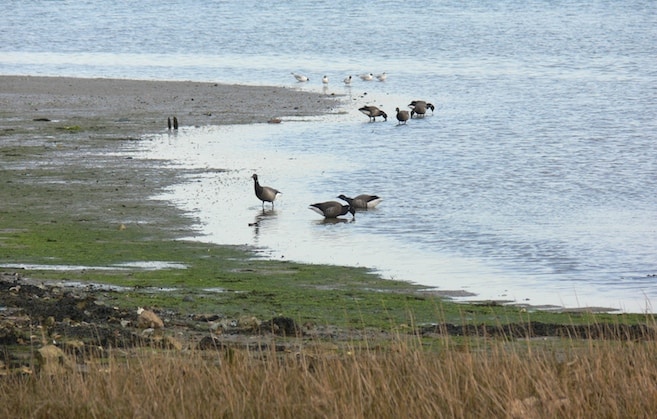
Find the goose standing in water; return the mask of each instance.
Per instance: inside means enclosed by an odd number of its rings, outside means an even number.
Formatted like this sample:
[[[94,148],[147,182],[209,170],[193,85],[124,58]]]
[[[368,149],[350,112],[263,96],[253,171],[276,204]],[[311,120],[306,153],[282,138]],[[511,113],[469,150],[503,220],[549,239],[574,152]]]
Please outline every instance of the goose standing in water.
[[[411,102],[408,106],[412,109],[411,112],[411,119],[416,113],[418,117],[422,117],[426,114],[427,108],[431,109],[433,114],[435,108],[432,104],[425,101],[420,100],[416,100]]]
[[[347,213],[351,213],[353,218],[355,218],[355,210],[349,205],[344,205],[336,201],[328,201],[326,202],[311,204],[309,208],[314,211],[326,218],[336,218],[342,215],[346,215]]]
[[[370,122],[374,122],[376,117],[379,116],[383,117],[386,122],[387,120],[387,114],[383,111],[375,106],[364,106],[360,108],[359,107],[359,111],[366,115],[370,118]]]
[[[341,193],[337,198],[342,200],[348,203],[352,208],[357,209],[364,209],[366,210],[375,208],[383,199],[376,195],[362,194],[357,196],[353,198],[350,198]]]
[[[405,110],[400,110],[397,106],[396,110],[397,114],[396,113],[396,117],[399,122],[399,124],[406,124],[409,118],[409,112]]]
[[[310,80],[308,77],[300,74],[297,74],[293,72],[291,74],[293,75],[298,82],[306,82]]]
[[[262,207],[264,211],[264,203],[269,201],[272,205],[272,210],[274,207],[274,202],[278,194],[282,193],[276,189],[266,186],[261,186],[259,182],[257,174],[253,174],[252,178],[254,181],[254,185],[255,193],[256,197],[262,201]]]

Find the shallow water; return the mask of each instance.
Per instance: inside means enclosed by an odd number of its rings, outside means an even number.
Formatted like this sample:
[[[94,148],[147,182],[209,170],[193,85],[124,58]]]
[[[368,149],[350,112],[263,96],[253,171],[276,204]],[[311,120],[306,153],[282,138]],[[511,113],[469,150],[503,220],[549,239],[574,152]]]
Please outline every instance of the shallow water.
[[[649,269],[632,275],[632,270],[650,260],[657,245],[650,228],[654,214],[650,208],[634,209],[613,203],[561,200],[565,190],[582,186],[571,184],[567,177],[554,175],[551,161],[563,152],[543,152],[529,171],[526,160],[509,159],[504,150],[460,151],[456,144],[442,144],[445,164],[434,167],[414,162],[416,155],[391,152],[385,160],[377,151],[381,142],[398,141],[400,148],[414,147],[413,127],[396,126],[393,122],[369,124],[346,115],[343,121],[288,122],[278,125],[186,129],[174,136],[155,137],[145,145],[149,158],[173,158],[184,166],[213,169],[180,185],[164,196],[200,216],[206,236],[198,239],[227,244],[247,244],[261,247],[265,256],[291,260],[373,267],[387,277],[405,279],[443,289],[463,289],[477,294],[476,298],[506,299],[534,304],[619,307],[620,302],[644,308],[653,282]],[[334,199],[339,194],[355,195],[362,192],[380,194],[385,200],[378,208],[337,223],[326,223],[307,207],[309,203]],[[252,191],[251,173],[258,172],[261,182],[284,191],[272,211],[268,205],[264,211]],[[369,167],[368,158],[374,154],[389,167]],[[482,180],[480,174],[488,164],[490,169],[499,180]],[[316,143],[334,142],[332,147],[307,147],[308,137]],[[348,131],[359,133],[360,140],[352,146]],[[439,118],[429,116],[415,124],[431,124]],[[344,143],[334,144],[340,137]]]
[[[374,267],[384,275],[447,289],[464,289],[478,294],[476,298],[506,299],[533,304],[615,307],[631,311],[651,310],[650,301],[657,301],[657,209],[657,8],[653,1],[552,3],[528,1],[471,2],[427,2],[400,10],[394,2],[358,3],[339,1],[325,5],[293,1],[262,7],[252,1],[220,3],[178,0],[133,2],[117,0],[98,9],[95,1],[9,2],[12,9],[0,30],[0,73],[139,78],[207,80],[230,83],[282,85],[345,96],[347,113],[320,118],[244,127],[184,128],[175,137],[167,134],[144,141],[144,156],[172,158],[184,165],[217,169],[171,191],[169,197],[198,215],[212,242],[257,245],[271,258]],[[355,222],[325,223],[306,207],[313,202],[333,199],[339,194],[377,193],[385,199],[377,210],[357,215]],[[263,214],[252,192],[251,173],[258,172],[262,182],[284,192],[274,211]],[[435,113],[396,127],[394,107],[405,107],[412,99],[427,99],[437,106]],[[389,122],[370,123],[355,109],[364,104],[377,104],[389,113]],[[387,71],[386,83],[354,81],[349,89],[340,82],[345,75]],[[307,85],[294,82],[291,71],[310,75]],[[325,73],[332,79],[324,91],[320,79]]]

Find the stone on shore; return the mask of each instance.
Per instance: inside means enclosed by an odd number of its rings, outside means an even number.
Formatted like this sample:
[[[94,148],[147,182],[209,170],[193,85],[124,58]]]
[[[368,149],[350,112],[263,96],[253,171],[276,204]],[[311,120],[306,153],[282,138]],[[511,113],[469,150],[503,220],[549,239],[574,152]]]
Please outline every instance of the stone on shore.
[[[146,310],[142,308],[138,308],[138,317],[137,326],[142,329],[146,329],[150,328],[155,329],[163,328],[164,324],[162,320],[154,312],[150,310]]]
[[[66,355],[61,349],[54,345],[46,345],[39,349],[36,355],[39,371],[44,374],[53,375],[64,373],[73,369],[73,365]]]

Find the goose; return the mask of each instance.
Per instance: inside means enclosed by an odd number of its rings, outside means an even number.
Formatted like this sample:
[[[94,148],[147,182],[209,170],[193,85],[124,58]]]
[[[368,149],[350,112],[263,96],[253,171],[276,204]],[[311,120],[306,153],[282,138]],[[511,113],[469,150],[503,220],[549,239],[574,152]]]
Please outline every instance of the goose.
[[[374,77],[372,73],[369,73],[365,74],[361,74],[359,77],[364,81],[369,81],[373,80]]]
[[[408,105],[411,109],[411,119],[416,113],[418,117],[422,117],[426,114],[427,108],[431,109],[433,114],[435,108],[432,104],[425,101],[419,100],[414,100]]]
[[[364,209],[366,210],[375,208],[383,199],[376,195],[362,194],[357,196],[353,198],[350,198],[341,193],[337,198],[342,200],[346,202],[355,209]]]
[[[398,124],[406,124],[406,122],[409,118],[409,112],[406,110],[400,110],[397,106],[396,111],[396,117],[399,122]]]
[[[375,106],[364,106],[358,109],[361,112],[369,117],[371,122],[374,122],[376,117],[379,116],[383,117],[386,122],[387,120],[387,114],[383,111]]]
[[[387,78],[387,73],[385,72],[382,73],[376,76],[377,79],[382,82],[386,80]]]
[[[349,76],[343,79],[343,81],[346,85],[350,85],[352,80],[352,76],[350,74]]]
[[[269,201],[272,205],[272,210],[274,207],[274,202],[278,194],[282,193],[276,189],[266,186],[261,186],[259,183],[257,174],[253,174],[252,178],[254,181],[254,185],[255,193],[256,197],[262,201],[262,206],[264,210],[264,203]]]
[[[322,79],[322,83],[324,84],[328,84],[329,83],[329,79],[327,75],[324,75]]]
[[[347,213],[351,213],[353,218],[355,218],[355,210],[349,205],[344,205],[336,201],[328,201],[319,203],[311,204],[309,208],[310,209],[327,218],[336,218],[342,215],[346,215]]]
[[[298,82],[306,82],[310,80],[308,77],[300,74],[297,74],[293,72],[291,74],[293,75]]]

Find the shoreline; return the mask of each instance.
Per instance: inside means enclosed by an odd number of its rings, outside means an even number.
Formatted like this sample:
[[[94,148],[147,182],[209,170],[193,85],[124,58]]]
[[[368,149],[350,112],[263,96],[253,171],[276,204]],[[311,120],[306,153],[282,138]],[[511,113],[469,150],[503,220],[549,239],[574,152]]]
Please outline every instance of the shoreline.
[[[169,201],[155,198],[165,189],[207,169],[182,169],[163,160],[142,160],[124,151],[143,139],[134,137],[138,132],[153,133],[138,119],[135,126],[111,119],[117,116],[93,113],[109,105],[96,95],[95,106],[68,108],[75,100],[65,100],[75,80],[63,79],[57,93],[34,87],[11,112],[0,111],[0,155],[2,159],[0,190],[0,309],[0,341],[13,358],[12,369],[29,364],[30,359],[21,356],[30,345],[39,345],[39,337],[33,333],[36,324],[43,332],[42,337],[68,345],[73,341],[80,348],[129,348],[147,346],[181,350],[204,350],[218,346],[243,350],[277,341],[282,351],[294,351],[303,339],[342,348],[360,341],[388,342],[393,333],[417,334],[433,339],[444,334],[478,336],[483,326],[487,335],[507,336],[518,327],[533,336],[559,337],[574,320],[578,333],[585,333],[591,319],[604,324],[630,323],[630,328],[640,328],[646,317],[627,313],[607,313],[594,307],[557,311],[490,301],[457,303],[450,296],[403,280],[385,279],[366,268],[310,264],[254,258],[253,248],[230,245],[211,245],[188,237],[199,226],[193,213],[182,210]],[[303,111],[320,113],[333,108],[310,105],[325,103],[318,94],[284,92],[283,98],[305,97],[309,107]],[[163,325],[157,330],[140,325],[139,306],[157,315]],[[160,132],[166,129],[166,120],[160,117],[159,109],[149,108],[147,114]],[[66,270],[21,269],[20,265],[65,266]],[[236,96],[252,92],[230,85]],[[2,84],[0,98],[5,103],[10,95]],[[542,326],[530,331],[523,323]],[[47,109],[33,104],[51,104]],[[140,93],[149,93],[143,84]],[[164,86],[160,82],[146,87]]]
[[[130,191],[126,199],[137,201],[177,182],[182,173],[170,173],[166,175],[153,164],[146,168],[142,162],[136,165],[129,161],[107,163],[103,157],[96,158],[97,163],[88,160],[88,155],[78,155],[79,149],[90,149],[104,153],[109,140],[133,140],[141,136],[166,131],[167,117],[176,115],[172,109],[184,109],[178,116],[181,126],[240,124],[263,123],[274,117],[279,118],[328,114],[337,110],[341,103],[337,97],[279,87],[260,87],[198,82],[172,81],[148,81],[113,79],[92,79],[60,77],[0,76],[0,138],[7,139],[4,146],[19,146],[28,138],[31,145],[50,147],[54,144],[58,149],[55,154],[66,154],[61,159],[70,168],[78,165],[110,167],[114,171],[130,171],[135,176],[148,177],[148,182],[138,186],[129,178],[120,187]],[[183,214],[185,225],[167,226],[179,230],[194,229],[193,215]],[[581,309],[599,312],[617,312],[617,308],[585,307]],[[179,216],[182,210],[170,208],[161,211]],[[59,211],[65,203],[55,203],[54,211]],[[101,198],[109,201],[123,197],[110,196]],[[111,148],[121,147],[120,143],[113,141]],[[105,202],[91,205],[105,207]],[[140,219],[144,214],[135,214]]]

